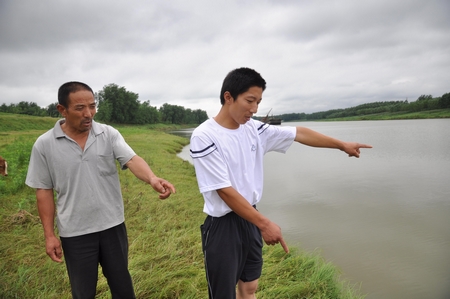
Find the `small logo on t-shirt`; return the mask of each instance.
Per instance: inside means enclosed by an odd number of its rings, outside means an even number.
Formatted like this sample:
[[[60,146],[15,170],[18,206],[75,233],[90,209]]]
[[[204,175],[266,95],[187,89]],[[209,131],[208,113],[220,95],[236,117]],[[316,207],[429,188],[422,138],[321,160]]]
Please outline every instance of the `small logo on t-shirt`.
[[[256,151],[256,147],[257,146],[253,145],[252,144],[251,151]]]

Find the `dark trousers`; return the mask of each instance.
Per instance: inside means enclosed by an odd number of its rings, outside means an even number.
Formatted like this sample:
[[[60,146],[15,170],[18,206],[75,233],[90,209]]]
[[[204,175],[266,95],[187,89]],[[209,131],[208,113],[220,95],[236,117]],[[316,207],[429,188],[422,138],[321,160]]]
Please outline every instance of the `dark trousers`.
[[[201,225],[202,239],[202,245],[209,296],[210,299],[231,299],[236,298],[236,285],[240,279],[245,282],[254,281],[260,277],[263,263],[262,256],[262,239],[260,231],[256,226],[242,218],[233,212],[231,212],[221,217],[215,217],[207,216],[203,225]]]
[[[126,228],[124,223],[104,231],[73,237],[61,238],[65,261],[68,272],[72,293],[73,299],[86,299],[95,298],[98,275],[98,265],[101,265],[103,273],[107,280],[113,299],[130,299],[135,298],[131,277],[128,268],[128,244]]]

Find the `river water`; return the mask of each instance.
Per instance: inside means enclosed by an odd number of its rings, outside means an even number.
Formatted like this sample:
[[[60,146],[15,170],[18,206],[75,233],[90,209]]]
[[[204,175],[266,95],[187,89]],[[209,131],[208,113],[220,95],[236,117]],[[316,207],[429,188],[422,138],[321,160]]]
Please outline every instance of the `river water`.
[[[361,159],[351,158],[339,150],[313,148],[294,143],[286,154],[268,153],[265,158],[265,185],[263,198],[258,206],[259,210],[282,228],[285,240],[291,245],[310,252],[316,251],[339,268],[343,278],[358,286],[367,299],[450,299],[450,119],[425,120],[364,121],[350,122],[316,122],[282,123],[291,126],[301,125],[342,140],[372,144],[373,149],[361,149]],[[179,155],[182,159],[190,160],[187,147]],[[181,131],[188,137],[192,130]]]

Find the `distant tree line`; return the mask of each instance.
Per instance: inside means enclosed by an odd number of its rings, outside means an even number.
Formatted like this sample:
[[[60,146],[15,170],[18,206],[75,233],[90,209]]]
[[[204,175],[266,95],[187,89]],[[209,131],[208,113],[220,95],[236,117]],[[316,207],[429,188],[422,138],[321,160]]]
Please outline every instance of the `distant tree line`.
[[[95,93],[95,98],[97,102],[97,113],[95,119],[102,122],[109,123],[132,124],[153,124],[157,123],[180,124],[199,124],[208,119],[206,111],[198,109],[196,110],[187,109],[181,106],[165,103],[159,109],[150,105],[150,101],[139,102],[139,95],[115,84],[109,84],[100,91]],[[0,107],[0,112],[20,114],[25,114],[35,116],[41,116],[60,117],[57,107],[58,103],[53,103],[45,108],[40,107],[36,103],[23,101],[19,103],[7,105],[3,103]]]
[[[138,98],[138,94],[128,91],[124,87],[120,87],[114,83],[106,86],[100,91],[94,94],[98,105],[96,119],[102,122],[111,123],[136,124],[153,124],[157,123],[180,124],[199,124],[208,119],[207,112],[200,109],[195,110],[187,109],[181,106],[165,103],[159,109],[150,105],[150,101],[139,102]],[[446,93],[440,97],[434,98],[430,95],[421,95],[417,100],[412,102],[404,101],[391,101],[367,103],[353,107],[341,109],[335,109],[307,114],[305,113],[292,113],[277,115],[273,117],[280,118],[284,121],[315,120],[338,118],[386,113],[405,112],[415,112],[450,108],[450,93]],[[17,104],[12,104],[8,105],[4,104],[0,105],[0,112],[41,116],[60,117],[59,113],[56,107],[58,103],[53,103],[45,108],[39,107],[36,103],[23,101]],[[257,119],[262,119],[262,117],[254,117]]]
[[[326,111],[310,113],[311,114],[301,113],[291,113],[278,115],[274,115],[273,117],[282,119],[284,121],[303,121],[329,119],[376,114],[402,112],[416,112],[430,110],[443,109],[450,108],[450,93],[446,93],[440,97],[434,98],[430,95],[421,95],[415,102],[408,102],[408,100],[402,101],[396,101],[374,102],[343,109],[335,109]],[[262,119],[262,117],[254,117],[258,119]]]
[[[0,107],[0,112],[19,114],[23,114],[35,116],[47,116],[56,117],[60,115],[57,109],[56,110],[57,103],[50,104],[48,107],[44,108],[40,107],[34,102],[30,102],[22,101],[17,104],[13,104],[7,105],[4,102]]]

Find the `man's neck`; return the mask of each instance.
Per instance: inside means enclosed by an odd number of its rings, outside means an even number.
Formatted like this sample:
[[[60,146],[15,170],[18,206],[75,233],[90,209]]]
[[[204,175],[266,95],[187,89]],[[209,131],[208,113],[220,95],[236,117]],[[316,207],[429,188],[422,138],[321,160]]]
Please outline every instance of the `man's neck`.
[[[72,128],[72,130],[65,124],[67,123],[63,123],[62,125],[61,123],[61,128],[65,134],[76,142],[81,148],[83,150],[90,132],[90,130],[85,131],[73,130]]]
[[[230,129],[237,129],[241,126],[236,122],[234,121],[228,113],[227,111],[226,111],[222,108],[214,119],[218,124],[225,128]]]

